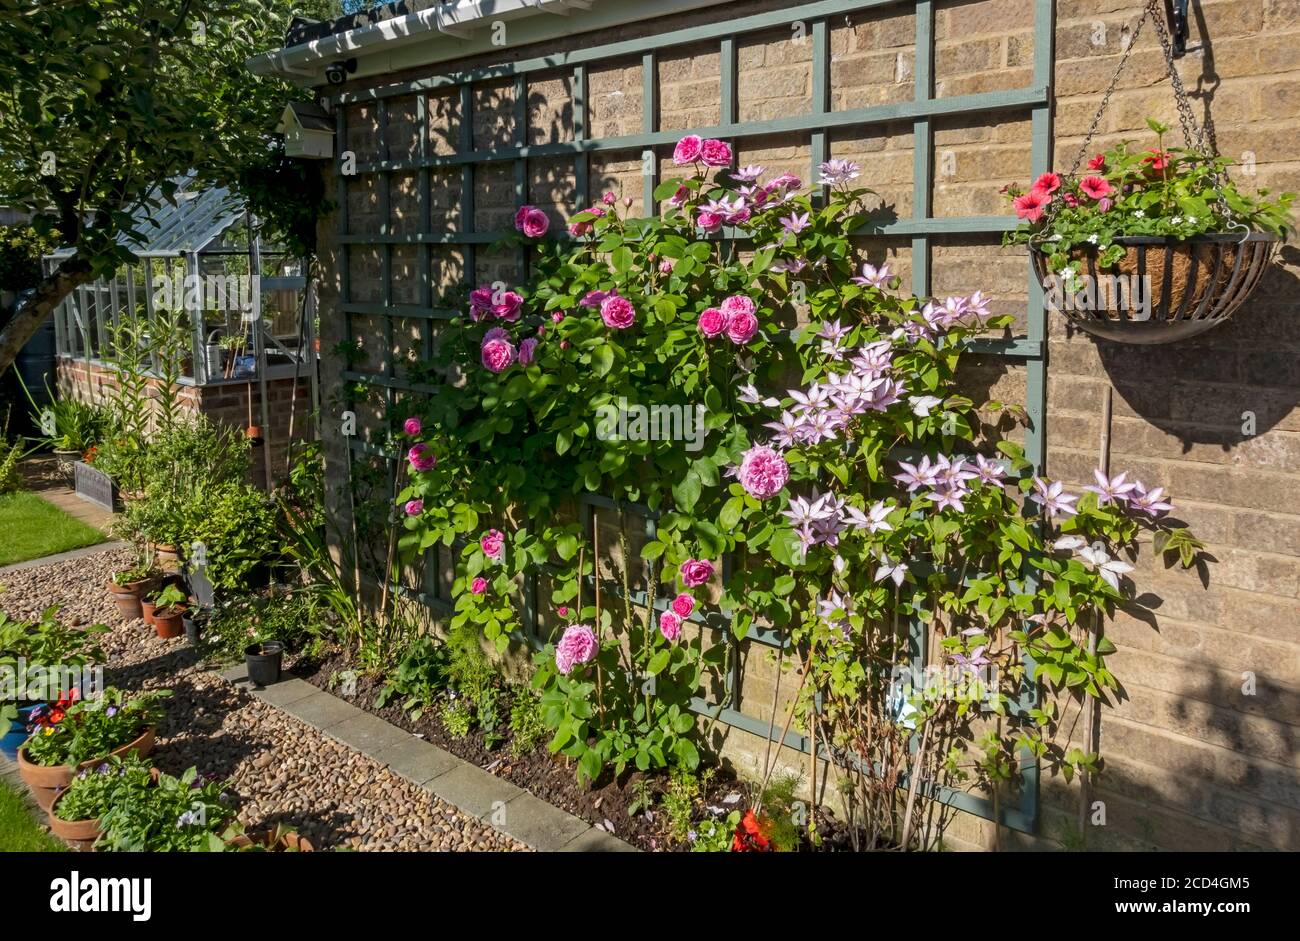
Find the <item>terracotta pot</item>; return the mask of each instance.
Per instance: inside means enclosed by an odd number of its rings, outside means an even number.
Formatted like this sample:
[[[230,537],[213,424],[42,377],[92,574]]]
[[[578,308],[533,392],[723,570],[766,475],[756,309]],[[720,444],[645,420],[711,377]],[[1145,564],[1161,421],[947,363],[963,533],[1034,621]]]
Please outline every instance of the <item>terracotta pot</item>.
[[[179,550],[176,546],[166,545],[159,545],[155,547],[155,559],[160,568],[168,572],[176,572],[180,567],[180,554]]]
[[[145,582],[135,582],[123,585],[110,581],[106,587],[113,598],[123,619],[129,621],[141,618],[143,614],[141,604],[141,587]]]
[[[168,639],[181,636],[184,632],[183,616],[186,612],[186,607],[178,605],[155,609],[152,622],[158,637]]]
[[[60,818],[57,814],[59,802],[63,796],[61,792],[54,800],[47,813],[51,834],[79,849],[89,849],[100,834],[99,820],[95,818],[87,820],[67,821]]]
[[[97,766],[108,756],[99,756],[77,765],[42,766],[27,760],[25,746],[18,751],[17,762],[20,776],[42,809],[48,812],[59,791],[68,786],[77,771]],[[134,740],[112,751],[109,756],[122,757],[133,753],[143,758],[151,753],[156,743],[156,730],[150,727]]]
[[[142,600],[140,604],[143,619],[146,625],[155,626],[155,619],[156,603],[152,601]]]
[[[281,837],[272,844],[272,832],[262,832],[249,835],[239,835],[228,841],[228,845],[236,849],[246,849],[255,845],[263,847],[272,852],[284,852],[294,850],[301,852],[314,852],[314,847],[309,840],[297,834],[287,834]]]

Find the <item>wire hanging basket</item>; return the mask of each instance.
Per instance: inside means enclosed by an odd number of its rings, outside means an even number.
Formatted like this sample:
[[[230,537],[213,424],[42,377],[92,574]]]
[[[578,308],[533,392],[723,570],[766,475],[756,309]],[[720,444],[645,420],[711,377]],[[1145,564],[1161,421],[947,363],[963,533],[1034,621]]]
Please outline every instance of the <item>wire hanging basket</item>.
[[[1100,269],[1097,250],[1078,249],[1072,254],[1081,274],[1089,275],[1086,303],[1053,305],[1075,325],[1092,335],[1118,342],[1148,345],[1179,341],[1204,333],[1230,318],[1254,292],[1266,270],[1279,238],[1271,233],[1249,232],[1243,237],[1236,234],[1208,234],[1185,239],[1166,237],[1119,237],[1114,243],[1125,247],[1125,254],[1113,265]],[[1050,277],[1046,253],[1035,246],[1030,257],[1040,284]]]
[[[1051,274],[1046,245],[1031,240],[1030,257],[1038,282],[1048,288],[1050,278],[1058,278],[1058,300],[1048,305],[1058,310],[1075,326],[1097,337],[1129,344],[1153,345],[1190,339],[1230,319],[1259,286],[1280,239],[1275,233],[1252,231],[1244,222],[1234,219],[1221,189],[1226,177],[1216,177],[1217,202],[1221,217],[1228,219],[1230,232],[1208,233],[1184,238],[1172,236],[1116,236],[1111,243],[1125,248],[1123,254],[1112,264],[1100,266],[1100,250],[1088,245],[1077,245],[1069,251],[1070,267],[1081,277],[1074,285],[1059,285],[1059,275]],[[1094,118],[1067,178],[1074,180],[1143,25],[1149,17],[1155,23],[1167,70],[1172,85],[1186,147],[1209,153],[1205,133],[1196,121],[1174,62],[1173,46],[1164,24],[1158,0],[1149,0]],[[1073,303],[1082,283],[1083,303]]]

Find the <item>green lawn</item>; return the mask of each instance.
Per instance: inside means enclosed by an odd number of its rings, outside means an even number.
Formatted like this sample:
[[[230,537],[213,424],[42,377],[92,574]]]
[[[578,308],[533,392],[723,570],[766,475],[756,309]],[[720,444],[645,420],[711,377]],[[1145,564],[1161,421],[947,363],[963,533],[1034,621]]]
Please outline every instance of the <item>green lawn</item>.
[[[0,852],[60,852],[66,849],[63,843],[49,834],[44,828],[39,825],[32,809],[25,799],[6,782],[0,782]]]
[[[72,517],[34,493],[20,492],[0,497],[0,566],[30,560],[65,551],[92,545],[105,541],[106,537],[102,532]]]

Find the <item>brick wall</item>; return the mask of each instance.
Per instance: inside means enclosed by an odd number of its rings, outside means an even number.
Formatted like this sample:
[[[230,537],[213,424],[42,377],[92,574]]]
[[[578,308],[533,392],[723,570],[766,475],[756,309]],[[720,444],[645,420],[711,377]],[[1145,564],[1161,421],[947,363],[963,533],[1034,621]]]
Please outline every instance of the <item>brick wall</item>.
[[[267,391],[269,423],[263,427],[264,443],[252,449],[252,482],[267,489],[266,447],[270,448],[270,483],[274,484],[285,477],[289,442],[311,440],[315,436],[309,378],[303,377],[296,381],[291,377],[268,380]],[[205,386],[181,385],[176,392],[182,412],[192,415],[204,414],[216,423],[243,433],[249,424],[249,401],[251,396],[253,423],[261,426],[261,391],[256,381],[250,385],[242,383]],[[58,382],[61,390],[83,401],[104,403],[116,385],[116,372],[113,367],[60,355],[58,359]],[[157,394],[157,382],[152,386]]]
[[[1256,296],[1231,323],[1193,341],[1162,348],[1122,347],[1071,334],[1061,319],[1049,323],[1048,472],[1079,485],[1098,460],[1103,395],[1113,394],[1111,465],[1171,491],[1182,517],[1208,544],[1215,562],[1193,574],[1165,568],[1145,555],[1138,573],[1146,609],[1119,614],[1106,630],[1120,648],[1112,661],[1126,688],[1117,709],[1105,710],[1099,736],[1107,766],[1093,797],[1105,803],[1106,825],[1088,828],[1087,845],[1098,849],[1300,847],[1300,793],[1295,742],[1300,724],[1300,518],[1287,498],[1300,481],[1300,323],[1295,314],[1300,252],[1287,245]],[[1242,186],[1300,189],[1300,3],[1295,0],[1203,0],[1195,5],[1191,51],[1178,68],[1221,152],[1244,163],[1233,175]],[[936,3],[935,93],[939,97],[1027,86],[1033,57],[1032,7],[1023,0]],[[1138,0],[1058,0],[1055,81],[1056,165],[1068,168],[1142,9]],[[1004,113],[935,121],[933,206],[936,216],[1006,214],[997,189],[1029,177],[1029,115]],[[856,107],[911,99],[915,58],[912,4],[905,3],[830,20],[832,108]],[[810,46],[777,29],[739,42],[738,113],[743,121],[804,113],[811,97]],[[474,146],[572,139],[572,88],[559,72],[530,80],[526,127],[516,127],[511,83],[484,84],[475,89]],[[1002,311],[1024,314],[1026,255],[986,237],[939,238],[933,251],[934,294],[992,291]],[[572,161],[554,158],[530,160],[527,193],[558,222],[609,188],[642,203],[639,152],[592,155],[587,193],[576,193]],[[905,217],[912,209],[912,134],[908,122],[832,133],[831,153],[860,161],[883,206]],[[658,59],[660,128],[681,129],[718,122],[718,47],[666,50]],[[1145,140],[1147,115],[1176,124],[1173,100],[1149,24],[1099,128],[1099,149],[1127,136]],[[473,220],[461,213],[458,174],[433,170],[431,212],[434,229],[508,228],[515,201],[509,164],[476,166]],[[958,848],[1072,845],[1078,791],[1049,781],[1043,785],[1039,839],[1028,839],[960,814],[949,829],[947,844]],[[593,137],[636,133],[642,127],[641,62],[638,56],[589,69],[589,121]],[[420,217],[416,180],[393,175],[389,219],[382,219],[378,177],[352,178],[347,184],[348,232],[410,231]],[[416,107],[411,96],[389,100],[388,136],[381,138],[375,105],[349,107],[346,147],[362,162],[413,153]],[[399,320],[392,349],[384,349],[382,320],[356,316],[352,337],[367,350],[361,371],[416,359],[436,338],[420,320]],[[654,22],[500,53],[503,61],[784,6],[744,1],[673,19],[671,28]],[[321,220],[323,350],[344,338],[339,310],[338,216]],[[808,177],[809,149],[801,134],[742,141],[738,160]],[[433,152],[454,152],[462,121],[457,94],[439,90],[426,96]],[[354,245],[349,263],[353,302],[378,302],[384,295],[379,252]],[[1022,371],[990,360],[971,364],[970,379],[995,398],[1016,402],[1025,396]],[[769,653],[755,647],[746,663],[745,708],[757,716],[770,709],[774,671]],[[762,744],[744,733],[715,731],[715,744],[742,774],[757,767]],[[459,282],[465,262],[460,249],[434,246],[429,253],[434,298]],[[415,304],[418,251],[393,250],[393,302]],[[907,275],[912,265],[906,240],[864,241],[863,254]],[[343,481],[345,450],[327,406],[327,450],[332,480]],[[518,279],[513,260],[479,251],[478,277]],[[381,400],[358,406],[365,436],[385,419]],[[330,401],[342,363],[327,354],[325,400]],[[481,56],[438,71],[492,63]],[[385,84],[421,73],[384,75]]]

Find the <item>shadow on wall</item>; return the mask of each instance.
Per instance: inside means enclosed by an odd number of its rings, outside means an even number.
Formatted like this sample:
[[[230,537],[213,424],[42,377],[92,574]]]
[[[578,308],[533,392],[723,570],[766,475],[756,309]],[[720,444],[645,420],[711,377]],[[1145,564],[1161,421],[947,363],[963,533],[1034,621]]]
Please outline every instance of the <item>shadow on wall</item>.
[[[1120,398],[1142,419],[1180,440],[1185,454],[1196,445],[1219,445],[1225,452],[1267,432],[1288,416],[1300,401],[1300,301],[1300,249],[1286,244],[1275,254],[1257,292],[1229,321],[1191,340],[1163,345],[1140,346],[1095,339],[1100,360]],[[1067,326],[1067,335],[1074,336],[1078,329]]]

